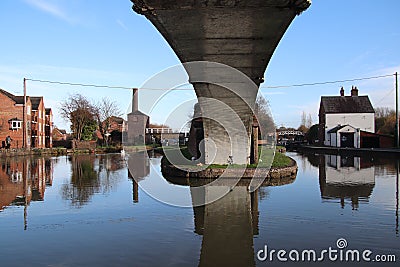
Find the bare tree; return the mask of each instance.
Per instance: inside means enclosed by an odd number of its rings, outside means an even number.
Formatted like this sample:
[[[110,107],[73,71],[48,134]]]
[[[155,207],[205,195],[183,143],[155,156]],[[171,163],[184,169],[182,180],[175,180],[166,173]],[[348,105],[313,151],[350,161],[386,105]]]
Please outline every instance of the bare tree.
[[[378,118],[383,118],[391,116],[391,115],[396,112],[392,109],[388,107],[379,107],[375,109],[375,117]]]
[[[395,110],[387,107],[379,107],[375,109],[375,128],[377,133],[389,135],[393,135],[395,134],[396,124],[396,114]]]
[[[306,114],[303,110],[301,117],[301,125],[306,126],[307,118]]]
[[[311,114],[308,114],[306,127],[309,129],[313,124],[313,120]]]
[[[256,100],[255,107],[255,114],[257,118],[260,127],[260,131],[262,136],[261,138],[266,138],[267,134],[271,132],[275,132],[276,130],[274,122],[272,117],[270,113],[269,105],[268,101],[263,98],[263,97],[259,96]]]
[[[75,138],[78,140],[82,140],[82,134],[84,130],[87,125],[93,122],[94,116],[94,108],[91,104],[87,98],[80,94],[75,94],[68,97],[68,99],[61,103],[60,113],[62,117],[66,120],[71,122],[71,129]]]
[[[98,125],[98,129],[107,147],[108,145],[108,139],[110,132],[112,124],[113,117],[117,117],[121,115],[121,112],[116,102],[110,100],[109,98],[105,97],[95,105],[95,115]]]

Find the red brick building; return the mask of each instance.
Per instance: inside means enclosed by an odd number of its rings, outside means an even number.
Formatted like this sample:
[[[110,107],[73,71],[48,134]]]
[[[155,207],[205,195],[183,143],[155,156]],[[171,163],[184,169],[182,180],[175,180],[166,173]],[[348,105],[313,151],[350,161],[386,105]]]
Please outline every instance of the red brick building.
[[[24,96],[16,96],[4,90],[0,89],[0,110],[0,147],[5,147],[6,143],[5,140],[8,135],[12,139],[10,148],[23,148],[25,139],[27,148],[48,148],[52,147],[52,135],[53,121],[51,109],[45,109],[43,97],[33,97],[27,96],[26,101],[26,115],[27,123],[24,124]],[[24,132],[24,125],[27,125],[26,138]]]
[[[67,130],[61,129],[59,129],[55,127],[53,130],[52,137],[53,141],[66,141],[68,137],[68,135],[66,131]]]
[[[122,144],[122,134],[127,131],[127,123],[123,118],[115,116],[111,116],[109,119],[109,126],[106,130],[110,135],[108,141],[109,139],[109,142],[115,145],[118,144]],[[103,140],[103,138],[99,130],[97,130],[96,133],[98,140]],[[103,122],[103,127],[106,127],[105,122]]]

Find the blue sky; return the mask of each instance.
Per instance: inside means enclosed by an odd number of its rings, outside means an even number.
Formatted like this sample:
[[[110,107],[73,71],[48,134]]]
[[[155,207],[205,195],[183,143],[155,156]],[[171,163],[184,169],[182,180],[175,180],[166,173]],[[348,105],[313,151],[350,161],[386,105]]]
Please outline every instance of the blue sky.
[[[173,51],[149,21],[133,12],[130,0],[99,1],[95,0],[0,0],[0,88],[15,94],[22,94],[22,80],[27,78],[130,87],[139,87],[150,77],[167,68],[180,63]],[[269,101],[277,125],[299,127],[302,111],[312,115],[316,123],[320,95],[338,95],[340,86],[345,86],[347,95],[352,85],[358,86],[360,93],[369,95],[375,107],[382,106],[394,107],[394,78],[295,88],[265,88],[269,86],[330,81],[390,74],[400,70],[400,20],[398,16],[400,1],[396,0],[373,1],[369,0],[314,0],[311,8],[295,19],[279,45],[267,69],[261,91]],[[57,110],[59,103],[73,93],[81,93],[95,101],[106,96],[118,103],[124,112],[128,109],[131,92],[127,90],[83,88],[28,82],[28,95],[44,95],[46,106],[54,108],[56,125],[65,128],[67,124],[59,116]],[[177,91],[164,98],[166,115],[174,103],[194,99],[194,93],[189,91]],[[154,115],[151,121],[161,123],[164,117]]]

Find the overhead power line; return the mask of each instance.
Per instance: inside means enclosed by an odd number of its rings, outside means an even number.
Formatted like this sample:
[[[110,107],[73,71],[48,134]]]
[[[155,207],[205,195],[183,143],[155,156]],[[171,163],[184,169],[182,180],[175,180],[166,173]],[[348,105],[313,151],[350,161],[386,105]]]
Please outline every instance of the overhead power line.
[[[132,90],[132,87],[114,86],[104,85],[88,84],[76,83],[66,82],[54,81],[46,80],[30,79],[28,78],[25,80],[29,81],[43,83],[55,84],[62,85],[74,86],[87,87],[101,88],[120,89],[127,89]]]
[[[192,90],[194,89],[188,88],[174,88],[170,89],[166,88],[138,88],[134,87],[118,86],[103,85],[93,84],[89,84],[77,83],[67,82],[55,81],[45,80],[31,79],[27,78],[26,81],[30,81],[35,82],[53,84],[64,85],[73,86],[86,87],[101,88],[116,89],[133,90],[131,89],[150,90],[161,90],[165,91],[170,90]]]
[[[386,98],[394,93],[394,89],[390,89],[387,94],[386,94],[374,105],[378,105],[382,103]]]
[[[26,80],[29,81],[43,83],[63,85],[73,86],[86,87],[100,88],[117,89],[131,90],[134,88],[141,90],[160,90],[164,91],[175,90],[193,90],[193,88],[142,88],[122,86],[101,85],[95,84],[90,84],[78,83],[66,82],[46,80],[32,79],[27,78]],[[259,89],[268,89],[289,88],[300,87],[311,86],[341,83],[359,81],[377,79],[392,77],[395,74],[389,74],[387,75],[375,76],[359,78],[331,81],[320,82],[306,83],[286,85],[268,86],[263,86]]]
[[[309,83],[296,84],[288,85],[268,86],[262,86],[261,89],[265,88],[266,89],[288,88],[295,87],[314,86],[319,85],[334,84],[348,82],[358,81],[367,80],[378,79],[382,78],[393,77],[393,73],[389,75],[374,76],[370,77],[358,78],[342,80],[332,81],[319,82]]]

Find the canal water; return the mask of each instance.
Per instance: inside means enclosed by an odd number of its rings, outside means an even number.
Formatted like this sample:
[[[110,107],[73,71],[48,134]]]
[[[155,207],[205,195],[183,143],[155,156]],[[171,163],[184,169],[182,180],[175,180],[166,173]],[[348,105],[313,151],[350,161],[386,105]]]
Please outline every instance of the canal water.
[[[348,250],[371,251],[367,258],[374,261],[370,266],[397,266],[400,257],[398,160],[389,158],[364,158],[327,155],[302,155],[294,153],[288,154],[297,161],[299,168],[297,177],[272,184],[266,183],[254,193],[249,194],[246,183],[240,183],[224,198],[206,206],[194,207],[179,207],[170,203],[187,203],[192,196],[193,188],[175,179],[163,179],[160,169],[160,157],[138,153],[128,159],[121,154],[1,159],[0,164],[0,266],[241,266],[308,266],[313,259],[312,250],[316,252],[316,262],[323,254],[323,266],[353,266]],[[375,255],[390,260],[395,255],[397,263],[377,263]],[[331,259],[323,251],[336,248],[337,259]],[[281,257],[277,257],[278,250],[287,251]],[[362,258],[359,266],[366,266]]]

